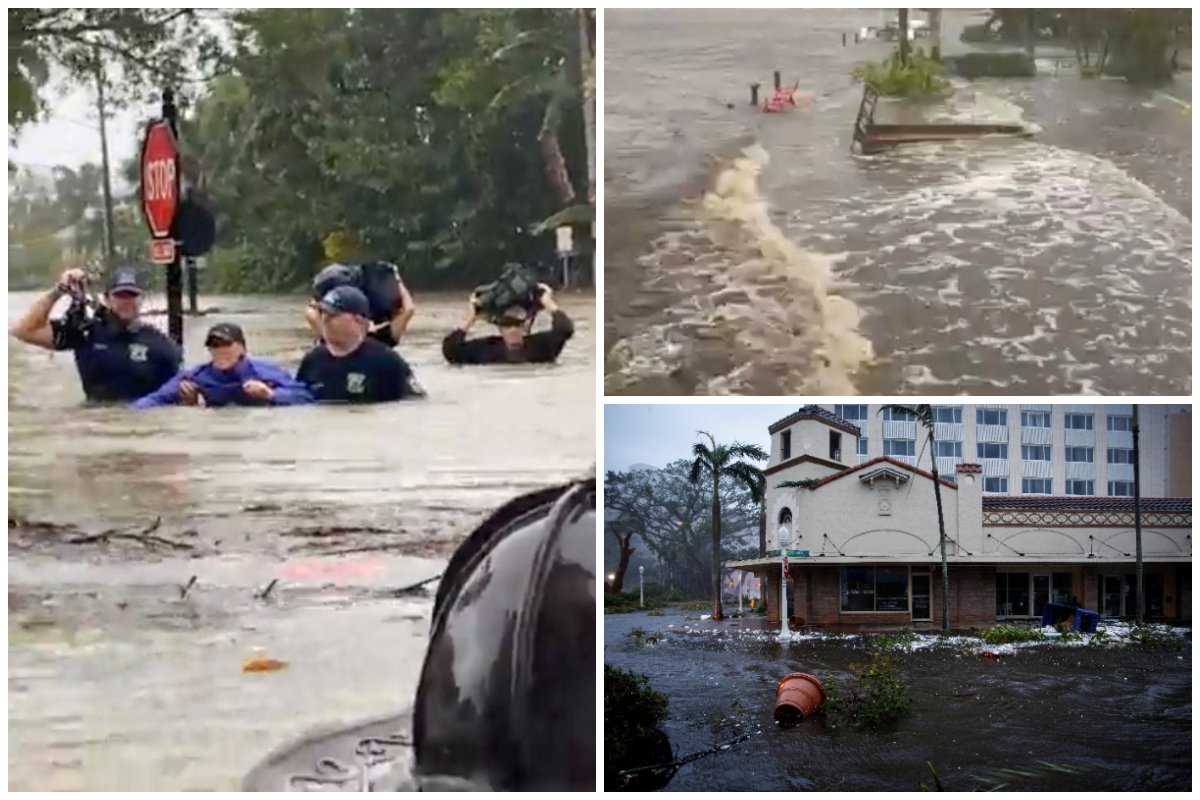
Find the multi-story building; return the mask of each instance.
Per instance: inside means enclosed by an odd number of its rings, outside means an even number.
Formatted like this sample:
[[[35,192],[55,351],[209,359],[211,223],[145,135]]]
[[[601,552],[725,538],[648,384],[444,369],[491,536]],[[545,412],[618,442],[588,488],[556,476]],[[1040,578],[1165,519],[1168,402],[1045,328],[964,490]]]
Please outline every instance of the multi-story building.
[[[928,469],[930,453],[921,453],[926,437],[915,422],[871,406],[804,407],[770,426],[771,448],[767,466],[765,547],[758,557],[725,565],[754,573],[767,589],[768,620],[777,623],[784,549],[789,560],[788,613],[815,625],[928,625],[942,616],[941,531],[945,533],[951,625],[992,624],[995,620],[1040,618],[1047,603],[1081,606],[1109,617],[1133,616],[1138,600],[1137,558],[1140,529],[1145,613],[1150,618],[1190,620],[1191,589],[1190,407],[1155,404],[1139,406],[1142,454],[1140,525],[1131,495],[1130,405],[991,406],[943,405],[936,407],[938,477]]]
[[[984,495],[1133,497],[1132,429],[1132,404],[934,404],[936,454],[930,452],[926,433],[912,420],[873,404],[821,404],[823,408],[860,428],[864,435],[857,440],[857,456],[841,460],[852,465],[885,456],[928,471],[935,455],[939,475],[954,482],[958,463],[979,464],[983,469]],[[1139,407],[1142,495],[1148,497],[1190,497],[1191,445],[1191,405],[1145,404]]]

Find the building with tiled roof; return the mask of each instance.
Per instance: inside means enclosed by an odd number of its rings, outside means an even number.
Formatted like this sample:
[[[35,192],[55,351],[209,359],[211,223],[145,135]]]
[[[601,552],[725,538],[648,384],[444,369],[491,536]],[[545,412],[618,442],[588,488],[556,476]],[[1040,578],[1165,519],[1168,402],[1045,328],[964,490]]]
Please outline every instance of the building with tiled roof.
[[[849,420],[820,406],[806,406],[770,426],[771,446],[767,467],[767,535],[761,557],[725,565],[754,572],[767,589],[769,619],[780,621],[779,590],[785,541],[789,575],[788,614],[813,625],[938,626],[942,616],[941,559],[937,501],[945,528],[952,625],[993,625],[997,619],[1041,618],[1046,603],[1072,604],[1111,617],[1133,615],[1136,601],[1134,497],[1120,496],[987,493],[988,480],[1007,468],[987,458],[939,457],[935,460],[899,455],[861,456],[860,435],[875,428],[871,419]],[[1187,487],[1187,496],[1140,498],[1146,617],[1190,620],[1191,554],[1190,446],[1187,472],[1169,451],[1163,465],[1149,470],[1154,487]],[[1184,444],[1150,436],[1151,459]],[[1162,406],[1142,406],[1141,419],[1163,419]],[[1167,415],[1158,432],[1179,431],[1183,424]],[[1063,406],[1030,412],[1062,419]],[[1001,433],[985,429],[980,435],[995,440]],[[1073,436],[1070,447],[1083,447],[1081,436]],[[913,442],[927,447],[922,431]],[[985,423],[1004,421],[985,414]],[[906,423],[897,417],[883,423]]]

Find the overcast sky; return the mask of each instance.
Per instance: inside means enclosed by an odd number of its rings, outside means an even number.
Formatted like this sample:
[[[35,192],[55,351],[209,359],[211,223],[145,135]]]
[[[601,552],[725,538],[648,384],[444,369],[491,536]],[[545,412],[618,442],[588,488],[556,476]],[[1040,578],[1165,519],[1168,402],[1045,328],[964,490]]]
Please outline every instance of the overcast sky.
[[[711,433],[719,443],[731,443],[736,440],[748,444],[757,444],[769,453],[770,443],[769,426],[799,409],[803,404],[778,405],[750,404],[739,405],[723,402],[715,404],[655,405],[605,404],[604,438],[604,469],[623,471],[635,464],[644,464],[660,469],[675,460],[690,457],[691,447],[698,439],[696,432],[702,430]]]

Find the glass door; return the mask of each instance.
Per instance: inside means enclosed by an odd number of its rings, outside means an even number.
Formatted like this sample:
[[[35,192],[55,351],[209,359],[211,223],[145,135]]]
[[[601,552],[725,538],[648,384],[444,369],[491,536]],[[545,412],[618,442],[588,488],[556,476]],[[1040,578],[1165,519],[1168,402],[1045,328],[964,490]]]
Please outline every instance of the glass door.
[[[1037,575],[1036,573],[1033,577],[1033,616],[1039,618],[1043,616],[1045,603],[1050,602],[1050,575]]]
[[[1107,617],[1119,617],[1121,613],[1121,582],[1119,576],[1098,576],[1100,594],[1102,601],[1103,614]]]
[[[912,582],[912,590],[911,594],[912,602],[912,621],[926,621],[931,619],[930,593],[930,574],[913,574],[911,578]]]

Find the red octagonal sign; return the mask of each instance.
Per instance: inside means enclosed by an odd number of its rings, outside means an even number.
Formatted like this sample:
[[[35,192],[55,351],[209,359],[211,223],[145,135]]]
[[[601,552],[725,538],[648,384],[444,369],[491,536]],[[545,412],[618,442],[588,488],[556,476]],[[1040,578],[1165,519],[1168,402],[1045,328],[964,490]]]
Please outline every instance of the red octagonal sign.
[[[168,122],[160,120],[149,124],[143,143],[141,161],[141,187],[143,211],[152,236],[157,239],[168,238],[179,203],[178,152],[174,135]]]

